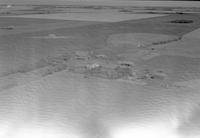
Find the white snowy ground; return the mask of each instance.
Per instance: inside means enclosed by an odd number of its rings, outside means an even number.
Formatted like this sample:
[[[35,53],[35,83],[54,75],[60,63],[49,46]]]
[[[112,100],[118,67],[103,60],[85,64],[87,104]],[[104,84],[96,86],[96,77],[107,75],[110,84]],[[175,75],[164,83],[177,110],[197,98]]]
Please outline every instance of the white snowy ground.
[[[179,127],[183,126],[185,121],[190,121],[189,117],[193,115],[194,108],[198,108],[200,92],[199,86],[200,82],[196,81],[188,86],[188,84],[184,84],[184,86],[166,89],[152,88],[146,87],[139,84],[134,84],[123,82],[112,81],[98,78],[85,78],[81,75],[70,73],[66,71],[62,71],[22,85],[6,89],[1,91],[0,104],[0,111],[1,115],[0,122],[0,136],[3,138],[45,138],[64,138],[68,137],[73,138],[93,138],[97,136],[113,138],[129,138],[133,137],[148,138],[159,138],[164,136],[164,138],[186,138],[184,137],[178,137],[179,133]]]

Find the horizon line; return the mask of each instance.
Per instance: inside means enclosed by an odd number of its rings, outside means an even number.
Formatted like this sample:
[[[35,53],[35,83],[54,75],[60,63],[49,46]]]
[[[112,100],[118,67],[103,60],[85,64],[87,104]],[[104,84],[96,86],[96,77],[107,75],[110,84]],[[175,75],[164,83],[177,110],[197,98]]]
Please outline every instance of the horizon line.
[[[5,1],[1,1],[0,4],[1,5],[7,4],[12,5],[26,5],[30,4],[35,5],[59,5],[63,4],[68,5],[75,5],[79,4],[86,5],[108,5],[118,6],[116,5],[127,6],[162,6],[169,7],[167,6],[176,7],[183,7],[181,6],[188,7],[200,7],[200,1],[196,0],[189,1],[183,0],[161,0],[163,1],[157,0],[119,0],[111,0],[107,1],[105,0],[101,1],[95,0],[78,0],[74,1],[70,0],[57,0],[56,2],[53,0],[43,0],[45,1],[39,0],[33,0],[29,1],[25,0],[17,0],[19,1],[13,0],[7,0]],[[180,3],[181,1],[181,5]]]

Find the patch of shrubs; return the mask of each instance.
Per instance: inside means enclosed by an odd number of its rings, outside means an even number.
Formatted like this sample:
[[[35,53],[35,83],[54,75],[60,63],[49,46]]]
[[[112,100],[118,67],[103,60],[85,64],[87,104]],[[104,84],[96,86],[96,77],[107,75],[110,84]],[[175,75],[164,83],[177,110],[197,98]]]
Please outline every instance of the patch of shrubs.
[[[153,42],[152,45],[160,45],[169,43],[183,39],[180,37],[172,39],[156,42]]]
[[[174,23],[183,24],[193,23],[193,20],[179,19],[181,20],[174,20],[170,21],[170,23]]]

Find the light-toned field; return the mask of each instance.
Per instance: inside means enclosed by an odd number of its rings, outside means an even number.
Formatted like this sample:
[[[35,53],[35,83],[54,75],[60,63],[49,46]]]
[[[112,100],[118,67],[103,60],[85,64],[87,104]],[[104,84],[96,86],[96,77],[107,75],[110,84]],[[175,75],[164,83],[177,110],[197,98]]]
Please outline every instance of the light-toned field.
[[[117,22],[127,20],[134,20],[148,18],[154,17],[165,16],[161,14],[129,14],[113,12],[107,13],[108,12],[88,13],[80,12],[82,13],[67,13],[49,14],[40,14],[26,15],[10,16],[12,17],[16,17],[31,18],[48,19],[65,20],[70,20],[87,21],[91,21],[108,22]]]
[[[74,21],[64,20],[66,21],[60,20],[61,21],[56,20],[38,19],[25,18],[11,17],[13,18],[7,17],[1,17],[2,22],[0,22],[0,28],[3,27],[9,27],[9,26],[13,27],[13,30],[11,31],[9,31],[5,29],[1,29],[0,34],[1,35],[16,34],[32,32],[45,31],[62,28],[67,28],[78,27],[95,24],[101,23],[102,22],[84,21]]]
[[[193,38],[200,39],[200,29],[197,29],[183,36],[185,37],[188,38],[186,37]]]

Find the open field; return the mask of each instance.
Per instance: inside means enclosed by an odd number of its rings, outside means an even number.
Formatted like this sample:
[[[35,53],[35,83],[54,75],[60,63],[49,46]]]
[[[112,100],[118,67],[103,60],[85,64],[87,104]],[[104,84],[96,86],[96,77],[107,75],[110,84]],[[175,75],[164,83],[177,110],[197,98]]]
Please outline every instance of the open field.
[[[163,16],[165,15],[157,14],[135,14],[111,13],[102,12],[102,13],[87,13],[82,12],[84,13],[66,13],[48,14],[44,14],[22,15],[17,16],[17,17],[28,18],[35,18],[48,19],[65,20],[70,20],[87,21],[92,21],[109,22],[115,22],[127,20],[135,20],[139,19],[155,17]]]
[[[95,13],[91,16],[92,13],[71,13],[66,17],[63,13],[55,14],[27,15],[21,15],[5,17],[0,17],[0,130],[0,138],[6,138],[120,138],[196,138],[200,136],[199,124],[200,104],[199,100],[200,96],[200,54],[199,40],[200,14],[170,14],[163,16],[153,14],[137,14],[113,13],[113,11],[103,16],[103,12]]]
[[[114,52],[116,56],[119,52],[121,55],[124,50],[128,51],[132,49],[131,46],[127,46],[122,44],[122,46],[114,49],[109,47],[109,41],[107,44],[107,39],[109,39],[109,36],[113,34],[121,34],[134,32],[135,33],[154,33],[170,35],[180,37],[184,34],[193,30],[199,27],[199,22],[198,15],[193,14],[189,15],[185,15],[173,15],[146,19],[126,21],[115,23],[98,23],[92,22],[93,25],[90,25],[90,23],[84,22],[70,21],[46,20],[47,24],[44,19],[41,19],[41,24],[37,18],[36,23],[32,22],[28,25],[29,18],[14,18],[15,22],[13,23],[14,29],[12,30],[2,30],[2,35],[0,39],[1,45],[1,64],[2,68],[1,70],[1,74],[10,74],[10,72],[15,72],[18,70],[23,70],[25,71],[40,65],[36,65],[36,61],[37,62],[49,56],[53,56],[57,54],[60,54],[77,49],[93,51],[94,50],[99,53],[104,50],[109,56],[109,52]],[[174,24],[169,22],[169,21],[180,18],[185,18],[194,20],[194,23],[188,24]],[[60,36],[69,37],[66,39],[35,39],[35,38],[44,36],[48,36],[50,34],[54,34]],[[22,20],[27,21],[27,25],[18,25],[17,23]],[[10,25],[12,21],[10,18],[1,17],[3,19],[5,18]],[[138,48],[134,49],[134,47],[132,51],[138,51]],[[163,38],[167,41],[169,38]],[[8,56],[12,53],[12,57]],[[46,25],[49,26],[42,27]]]

